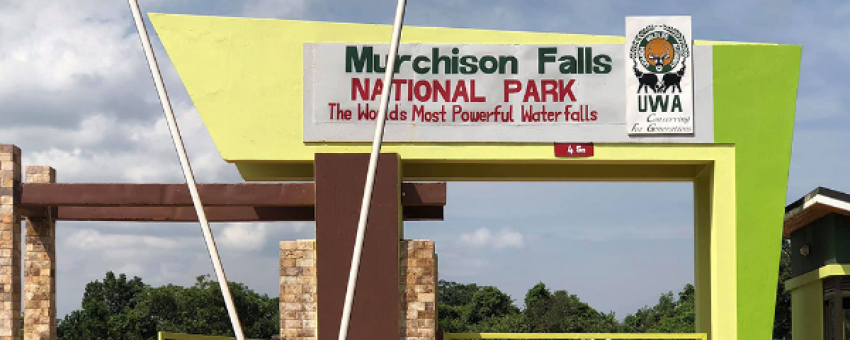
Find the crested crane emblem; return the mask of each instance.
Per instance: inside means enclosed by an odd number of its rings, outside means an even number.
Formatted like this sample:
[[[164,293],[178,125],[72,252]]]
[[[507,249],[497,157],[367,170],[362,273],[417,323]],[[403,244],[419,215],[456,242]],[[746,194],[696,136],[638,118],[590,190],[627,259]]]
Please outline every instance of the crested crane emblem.
[[[683,92],[680,85],[686,71],[686,62],[691,54],[688,41],[678,29],[667,25],[648,25],[638,32],[633,41],[629,51],[629,56],[633,63],[633,70],[639,83],[638,92],[651,93]]]

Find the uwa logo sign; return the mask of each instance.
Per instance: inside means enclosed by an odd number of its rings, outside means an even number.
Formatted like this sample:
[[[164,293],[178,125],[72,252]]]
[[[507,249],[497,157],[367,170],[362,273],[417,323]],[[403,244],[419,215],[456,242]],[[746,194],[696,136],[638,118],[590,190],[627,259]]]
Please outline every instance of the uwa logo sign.
[[[693,107],[692,72],[688,66],[692,58],[691,29],[690,17],[628,17],[626,21],[626,56],[627,67],[633,71],[626,74],[627,117],[630,134],[693,134]]]

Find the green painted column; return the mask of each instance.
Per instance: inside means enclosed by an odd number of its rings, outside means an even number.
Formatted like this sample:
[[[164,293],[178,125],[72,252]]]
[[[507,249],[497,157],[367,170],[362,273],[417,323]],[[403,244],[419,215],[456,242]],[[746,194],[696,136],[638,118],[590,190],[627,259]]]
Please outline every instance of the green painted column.
[[[734,143],[736,147],[737,262],[738,282],[738,339],[772,339],[776,287],[794,122],[795,106],[802,50],[802,46],[718,45],[713,47],[714,67],[715,143]]]

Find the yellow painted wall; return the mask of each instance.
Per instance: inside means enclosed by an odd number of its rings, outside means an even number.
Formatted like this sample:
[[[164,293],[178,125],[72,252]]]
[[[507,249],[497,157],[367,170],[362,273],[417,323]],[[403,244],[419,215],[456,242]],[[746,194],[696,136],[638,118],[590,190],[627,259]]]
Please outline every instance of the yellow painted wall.
[[[709,335],[711,340],[740,339],[738,329],[739,325],[738,306],[738,283],[737,258],[739,250],[737,246],[736,193],[736,165],[735,148],[725,148],[718,156],[717,160],[713,164],[713,176],[711,180],[711,221],[708,225],[710,238],[709,246],[710,270],[711,331]],[[706,250],[704,249],[694,249],[697,256]]]
[[[694,181],[694,275],[695,297],[695,331],[707,333],[711,331],[711,307],[712,303],[711,296],[711,290],[705,287],[711,287],[711,227],[712,207],[713,165],[706,165],[704,170],[699,173]]]
[[[822,280],[817,280],[791,291],[792,323],[792,338],[795,340],[823,340],[823,289]]]

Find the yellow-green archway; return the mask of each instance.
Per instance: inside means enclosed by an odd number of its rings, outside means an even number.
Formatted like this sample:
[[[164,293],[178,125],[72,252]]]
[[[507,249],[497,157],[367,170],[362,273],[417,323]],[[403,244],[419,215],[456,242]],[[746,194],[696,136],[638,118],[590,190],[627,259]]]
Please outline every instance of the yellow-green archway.
[[[709,332],[711,339],[770,339],[773,324],[776,282],[801,53],[801,46],[706,42],[696,41],[695,45],[710,45],[713,61],[711,93],[694,95],[713,95],[714,118],[713,122],[714,144],[597,144],[594,157],[585,159],[555,159],[551,144],[484,143],[388,143],[382,150],[401,154],[404,178],[410,180],[591,180],[693,181],[695,188],[695,244],[698,332]],[[313,174],[312,163],[315,152],[369,152],[369,145],[360,143],[303,143],[302,47],[305,42],[386,43],[391,31],[390,26],[152,14],[152,22],[224,160],[235,163],[245,180],[310,180]],[[405,27],[402,43],[533,44],[623,44],[622,37],[415,27]]]

